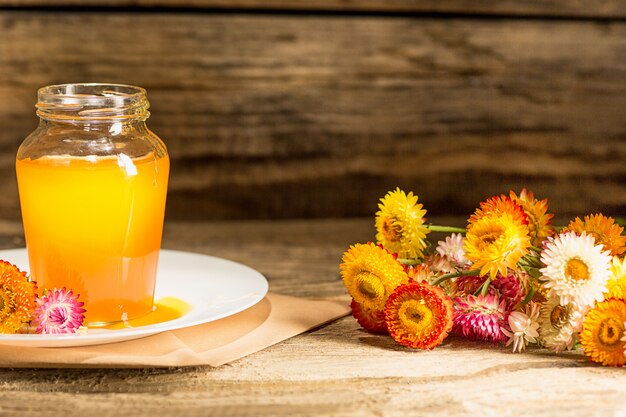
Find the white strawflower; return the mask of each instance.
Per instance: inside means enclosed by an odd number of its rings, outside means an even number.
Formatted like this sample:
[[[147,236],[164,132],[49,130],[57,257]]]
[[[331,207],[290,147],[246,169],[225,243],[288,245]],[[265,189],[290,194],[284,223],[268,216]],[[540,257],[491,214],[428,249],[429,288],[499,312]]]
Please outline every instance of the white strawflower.
[[[611,258],[608,251],[603,251],[603,245],[596,245],[593,237],[583,232],[580,236],[574,232],[569,232],[560,235],[553,239],[547,241],[541,254],[541,260],[545,267],[540,270],[543,275],[542,279],[546,281],[544,285],[549,290],[548,297],[555,296],[560,297],[560,304],[565,305],[574,302],[582,306],[590,306],[596,301],[602,301],[608,279],[610,275],[610,264]]]
[[[541,343],[546,347],[554,351],[559,352],[572,349],[577,341],[584,317],[589,307],[579,305],[572,303],[565,305],[560,304],[560,297],[551,297],[541,307],[539,318],[539,331]]]
[[[446,237],[444,241],[439,241],[436,250],[439,254],[453,260],[456,264],[461,265],[466,265],[470,262],[465,258],[464,239],[461,233],[452,233],[451,235]]]
[[[538,330],[539,324],[538,320],[539,314],[539,305],[531,301],[526,307],[525,312],[515,311],[509,315],[508,322],[510,329],[502,328],[503,333],[509,337],[509,339],[506,345],[513,344],[513,352],[522,352],[529,343],[537,343],[539,335]]]

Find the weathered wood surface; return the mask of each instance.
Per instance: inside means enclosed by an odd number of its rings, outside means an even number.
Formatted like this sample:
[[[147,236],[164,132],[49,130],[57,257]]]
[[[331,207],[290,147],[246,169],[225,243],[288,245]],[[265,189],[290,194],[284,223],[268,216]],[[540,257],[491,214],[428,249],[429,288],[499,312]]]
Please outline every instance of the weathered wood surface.
[[[622,22],[554,21],[519,19],[461,19],[217,14],[78,13],[6,12],[0,10],[0,175],[7,180],[0,184],[0,217],[17,218],[19,214],[12,158],[19,143],[35,125],[34,104],[37,86],[70,81],[101,81],[137,84],[147,87],[152,104],[151,126],[168,144],[173,160],[167,217],[175,219],[317,217],[342,217],[372,214],[378,197],[397,185],[418,193],[432,214],[467,214],[486,196],[525,186],[552,199],[554,211],[567,214],[601,211],[615,215],[626,213],[626,24]]]
[[[60,415],[117,416],[123,415],[144,416],[176,415],[195,416],[405,416],[422,415],[445,416],[600,416],[619,415],[625,410],[626,376],[623,369],[602,368],[589,362],[579,353],[558,355],[536,350],[523,354],[510,354],[507,349],[453,338],[431,352],[415,352],[399,347],[389,337],[372,335],[359,330],[355,321],[349,317],[219,368],[120,370],[46,370],[0,369],[0,413],[4,416],[55,416]],[[359,220],[338,220],[208,223],[171,223],[166,226],[165,246],[172,249],[193,250],[245,262],[263,272],[268,277],[272,291],[295,295],[346,297],[338,278],[338,261],[348,244],[370,239],[372,235],[371,219]],[[23,242],[19,224],[2,222],[0,226],[0,247],[12,247]]]
[[[251,10],[332,11],[447,13],[535,16],[618,18],[626,16],[626,2],[622,0],[594,0],[582,1],[560,0],[505,0],[501,1],[487,0],[475,0],[471,1],[455,0],[444,1],[432,0],[51,0],[0,0],[0,7],[103,7],[164,8],[182,8]]]

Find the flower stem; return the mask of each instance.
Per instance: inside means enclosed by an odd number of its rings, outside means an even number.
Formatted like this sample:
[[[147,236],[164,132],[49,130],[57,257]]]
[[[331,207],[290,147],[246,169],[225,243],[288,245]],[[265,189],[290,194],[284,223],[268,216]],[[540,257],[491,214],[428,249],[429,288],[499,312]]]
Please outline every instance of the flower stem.
[[[486,296],[488,292],[488,291],[491,281],[488,277],[483,284],[482,286],[481,293],[482,296]]]
[[[529,248],[539,253],[543,252],[542,251],[542,248],[541,248],[534,246],[530,246]]]
[[[524,255],[519,261],[519,266],[523,267],[526,266],[536,267],[537,268],[541,268],[545,266],[540,260],[539,258],[529,255]]]
[[[450,279],[462,276],[474,276],[479,274],[480,270],[476,268],[476,270],[463,271],[451,273],[443,275],[435,280],[433,281],[433,285],[438,285],[447,280]]]
[[[418,264],[418,262],[416,259],[406,258],[398,258],[397,261],[404,265],[407,265],[414,266]]]
[[[431,224],[427,226],[431,231],[435,232],[454,233],[460,233],[464,234],[466,233],[466,229],[457,227],[447,226],[435,225]]]
[[[532,299],[535,293],[535,288],[531,285],[523,301],[522,300],[522,305],[525,305],[529,303]]]
[[[541,277],[542,273],[540,272],[540,268],[531,266],[529,265],[523,265],[525,266],[520,266],[522,270],[523,270],[529,274],[531,278],[537,278]]]
[[[487,295],[488,289],[490,285],[491,281],[489,278],[486,278],[482,285],[475,291],[474,296],[478,296],[479,294],[483,296]]]

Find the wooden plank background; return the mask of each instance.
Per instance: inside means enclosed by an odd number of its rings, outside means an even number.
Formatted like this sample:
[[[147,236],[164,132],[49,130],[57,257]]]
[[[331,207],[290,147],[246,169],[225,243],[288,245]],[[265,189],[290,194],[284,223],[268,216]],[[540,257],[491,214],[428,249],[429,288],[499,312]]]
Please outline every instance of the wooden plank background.
[[[540,1],[476,2],[464,10],[460,1],[451,2],[451,10],[434,2],[385,1],[349,2],[326,0],[269,2],[267,8],[254,1],[94,1],[91,6],[115,6],[110,9],[55,8],[36,0],[0,1],[0,173],[6,180],[0,183],[0,217],[19,218],[13,161],[16,148],[36,123],[34,108],[36,88],[51,83],[96,81],[138,84],[147,88],[153,109],[149,125],[167,142],[173,162],[167,215],[169,219],[340,217],[371,215],[376,209],[376,199],[397,185],[417,192],[432,214],[466,214],[488,195],[527,186],[541,196],[550,196],[553,209],[563,215],[599,211],[615,215],[626,215],[626,24],[623,19],[625,1],[556,2]],[[279,12],[281,7],[308,10],[312,13]],[[72,6],[75,1],[56,2],[60,6]]]
[[[615,19],[626,17],[626,2],[622,0],[474,0],[449,0],[445,1],[435,0],[52,0],[0,0],[0,7],[48,7],[52,4],[58,7],[102,7],[106,8],[117,7],[161,8],[230,9],[283,11],[282,10],[368,12],[390,13],[399,12],[481,14],[532,16],[557,16],[561,17],[572,16],[580,16]]]

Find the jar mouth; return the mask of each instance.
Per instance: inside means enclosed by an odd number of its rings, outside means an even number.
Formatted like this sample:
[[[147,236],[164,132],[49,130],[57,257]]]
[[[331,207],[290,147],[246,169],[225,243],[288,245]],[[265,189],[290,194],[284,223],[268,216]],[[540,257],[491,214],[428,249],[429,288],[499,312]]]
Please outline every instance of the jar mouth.
[[[37,115],[43,119],[52,120],[79,121],[103,121],[137,119],[142,120],[149,118],[147,94],[145,89],[136,86],[119,84],[91,83],[79,83],[77,84],[60,84],[43,87],[38,90]]]

